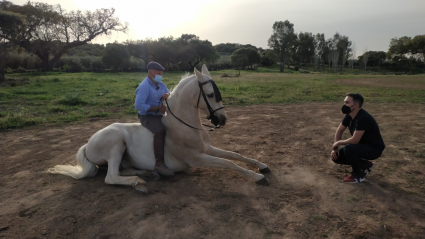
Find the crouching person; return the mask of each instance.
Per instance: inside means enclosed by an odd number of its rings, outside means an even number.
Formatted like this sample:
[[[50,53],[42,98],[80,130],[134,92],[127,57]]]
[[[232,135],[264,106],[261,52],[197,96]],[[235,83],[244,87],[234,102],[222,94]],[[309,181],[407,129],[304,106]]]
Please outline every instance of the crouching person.
[[[364,182],[367,174],[370,173],[375,164],[369,161],[380,157],[385,147],[378,125],[374,118],[365,110],[362,107],[364,99],[360,94],[354,93],[348,93],[345,98],[343,107],[342,108],[342,113],[346,115],[336,131],[335,137],[335,141],[332,146],[331,159],[338,164],[351,165],[352,169],[352,173],[342,181],[349,183],[357,183]],[[351,137],[345,140],[341,140],[343,133],[348,126]],[[340,144],[345,146],[339,149]]]

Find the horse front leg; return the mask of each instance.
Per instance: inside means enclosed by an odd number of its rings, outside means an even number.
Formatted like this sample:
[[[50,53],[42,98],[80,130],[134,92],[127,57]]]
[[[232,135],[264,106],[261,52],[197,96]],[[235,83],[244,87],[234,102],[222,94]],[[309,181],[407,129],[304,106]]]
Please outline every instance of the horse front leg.
[[[206,154],[200,154],[200,155],[197,159],[190,162],[188,163],[192,167],[210,167],[227,168],[235,170],[242,174],[245,177],[254,179],[257,184],[264,185],[269,185],[269,182],[267,178],[263,175],[244,168],[237,165],[231,161],[226,159],[213,156]]]
[[[159,181],[160,177],[158,173],[147,170],[137,169],[132,168],[128,167],[130,168],[124,168],[119,171],[120,176],[137,176],[141,178],[147,182],[150,181]]]
[[[142,179],[136,176],[121,176],[119,171],[119,167],[121,162],[122,157],[122,153],[120,149],[116,148],[114,148],[109,159],[107,159],[108,165],[108,169],[105,181],[106,184],[111,184],[126,185],[133,186],[135,189],[144,193],[148,193],[146,182]]]
[[[257,160],[245,157],[237,153],[230,151],[223,150],[212,146],[211,145],[208,149],[207,153],[212,156],[234,160],[235,160],[246,163],[252,165],[254,165],[258,167],[260,172],[264,174],[270,172],[270,170],[266,164],[262,163]]]

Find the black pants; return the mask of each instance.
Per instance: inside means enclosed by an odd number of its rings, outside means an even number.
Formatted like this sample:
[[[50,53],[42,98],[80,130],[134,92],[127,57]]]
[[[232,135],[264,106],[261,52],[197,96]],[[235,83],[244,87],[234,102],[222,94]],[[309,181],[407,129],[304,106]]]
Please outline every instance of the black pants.
[[[373,160],[379,158],[381,155],[383,150],[377,149],[373,146],[362,144],[349,144],[339,150],[339,154],[338,159],[333,161],[337,164],[350,165],[352,166],[352,174],[355,175],[360,176],[364,173],[361,171],[368,167],[368,160]]]

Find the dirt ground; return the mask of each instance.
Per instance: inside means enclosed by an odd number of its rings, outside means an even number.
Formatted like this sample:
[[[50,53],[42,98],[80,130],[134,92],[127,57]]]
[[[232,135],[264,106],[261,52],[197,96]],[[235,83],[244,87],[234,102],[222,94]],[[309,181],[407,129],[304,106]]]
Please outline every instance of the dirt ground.
[[[75,164],[74,155],[94,132],[114,122],[138,122],[135,118],[93,120],[82,123],[52,127],[41,126],[15,130],[0,133],[0,237],[7,238],[244,238],[425,238],[425,108],[423,104],[365,104],[364,108],[376,118],[387,147],[382,157],[375,161],[377,166],[363,184],[344,184],[341,180],[351,172],[350,167],[335,165],[329,157],[335,131],[343,117],[340,111],[341,104],[331,103],[311,103],[292,105],[265,105],[234,108],[226,108],[230,119],[225,127],[211,133],[213,145],[223,149],[234,151],[268,164],[272,172],[266,175],[270,181],[270,186],[260,186],[231,170],[211,168],[194,168],[168,179],[148,183],[150,195],[144,195],[130,187],[104,185],[105,171],[101,171],[93,178],[77,180],[64,176],[44,173],[46,169],[58,164]]]

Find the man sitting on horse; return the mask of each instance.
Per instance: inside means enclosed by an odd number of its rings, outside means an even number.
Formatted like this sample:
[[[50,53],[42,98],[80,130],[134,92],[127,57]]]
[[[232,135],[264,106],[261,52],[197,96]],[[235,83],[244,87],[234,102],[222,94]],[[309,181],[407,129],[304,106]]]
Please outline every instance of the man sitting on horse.
[[[135,108],[138,112],[138,116],[142,125],[154,134],[154,153],[156,161],[154,171],[166,176],[171,176],[175,174],[165,165],[164,158],[164,148],[166,129],[162,122],[162,117],[166,110],[166,106],[162,104],[162,101],[167,99],[170,95],[170,91],[162,81],[162,75],[165,68],[156,62],[151,62],[147,65],[148,75],[139,85],[136,90]]]

